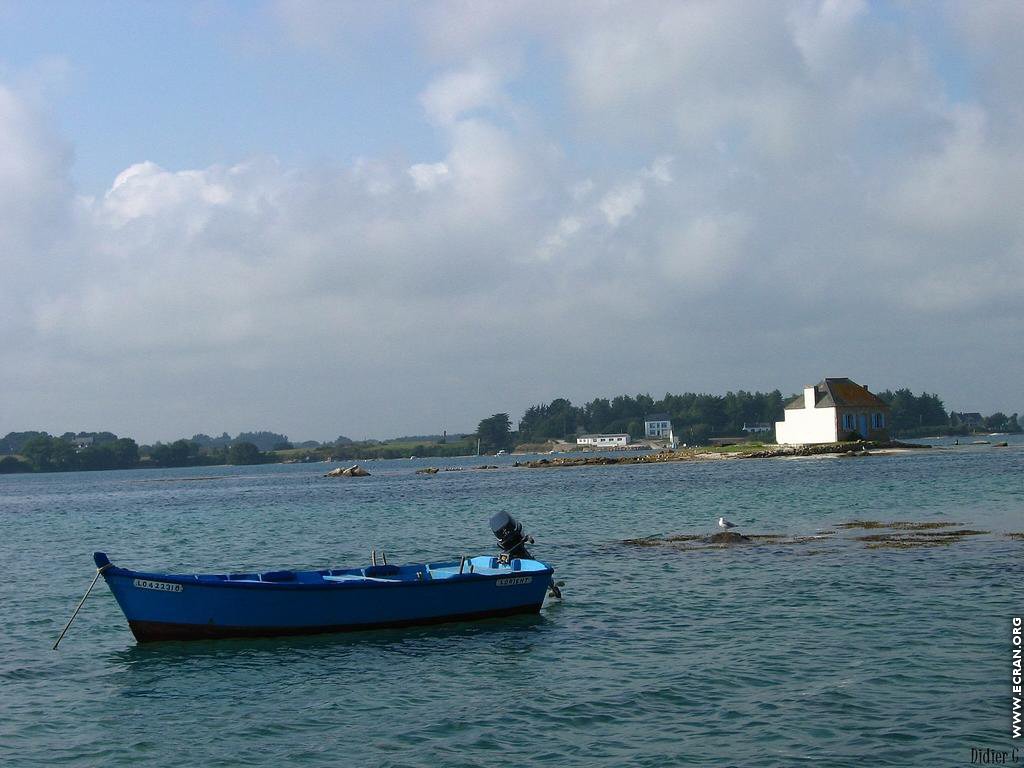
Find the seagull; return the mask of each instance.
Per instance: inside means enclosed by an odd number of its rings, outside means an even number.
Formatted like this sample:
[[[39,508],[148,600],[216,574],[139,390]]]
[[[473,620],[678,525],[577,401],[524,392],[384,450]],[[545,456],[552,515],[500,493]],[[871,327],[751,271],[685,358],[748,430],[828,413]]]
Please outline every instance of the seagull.
[[[718,527],[724,530],[727,530],[738,526],[735,524],[727,520],[723,517],[719,517],[718,522]]]

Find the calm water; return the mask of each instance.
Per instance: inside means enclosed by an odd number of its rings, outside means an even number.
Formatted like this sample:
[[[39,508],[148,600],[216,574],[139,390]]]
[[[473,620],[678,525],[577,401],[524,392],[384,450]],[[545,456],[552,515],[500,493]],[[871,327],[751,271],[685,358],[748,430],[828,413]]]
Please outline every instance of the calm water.
[[[969,765],[971,747],[1009,748],[1010,617],[1024,614],[1024,543],[1000,535],[1024,529],[1024,441],[1008,447],[972,446],[897,457],[743,461],[553,470],[511,469],[414,475],[427,461],[369,462],[372,478],[324,480],[325,464],[0,477],[4,578],[0,583],[0,764],[7,766],[388,766],[529,764],[559,766],[772,765],[885,766]],[[439,559],[494,550],[486,518],[502,508],[518,516],[538,540],[534,553],[553,563],[566,583],[564,603],[548,602],[540,616],[424,629],[309,638],[136,645],[102,580],[57,653],[49,649],[94,573],[90,554],[99,548],[127,567],[195,571],[362,565],[372,547],[385,548],[391,561]],[[710,532],[719,513],[741,523],[741,531],[809,534],[849,519],[950,520],[991,533],[943,549],[867,550],[849,534],[812,543],[684,552],[624,547],[623,538],[665,533]]]

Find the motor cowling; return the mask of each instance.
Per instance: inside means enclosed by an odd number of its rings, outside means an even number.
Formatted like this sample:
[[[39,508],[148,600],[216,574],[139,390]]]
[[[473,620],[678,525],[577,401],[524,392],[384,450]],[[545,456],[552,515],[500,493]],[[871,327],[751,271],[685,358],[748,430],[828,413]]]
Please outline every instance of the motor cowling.
[[[500,548],[512,558],[520,558],[533,559],[525,545],[534,543],[533,538],[523,532],[522,524],[506,512],[499,512],[490,517],[489,523],[493,533],[498,540]]]

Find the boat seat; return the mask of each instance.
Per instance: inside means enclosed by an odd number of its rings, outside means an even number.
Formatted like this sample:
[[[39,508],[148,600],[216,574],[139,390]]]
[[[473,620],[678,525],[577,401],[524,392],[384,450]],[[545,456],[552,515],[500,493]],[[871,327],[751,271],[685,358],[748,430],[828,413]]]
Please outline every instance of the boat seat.
[[[399,567],[395,565],[372,565],[363,569],[365,576],[370,577],[382,577],[397,576],[400,571]]]

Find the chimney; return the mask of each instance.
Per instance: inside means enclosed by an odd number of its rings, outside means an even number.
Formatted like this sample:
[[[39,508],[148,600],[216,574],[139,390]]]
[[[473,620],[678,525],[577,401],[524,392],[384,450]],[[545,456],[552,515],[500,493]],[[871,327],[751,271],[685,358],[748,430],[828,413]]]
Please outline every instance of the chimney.
[[[814,409],[816,400],[815,394],[815,386],[804,387],[804,409]]]

